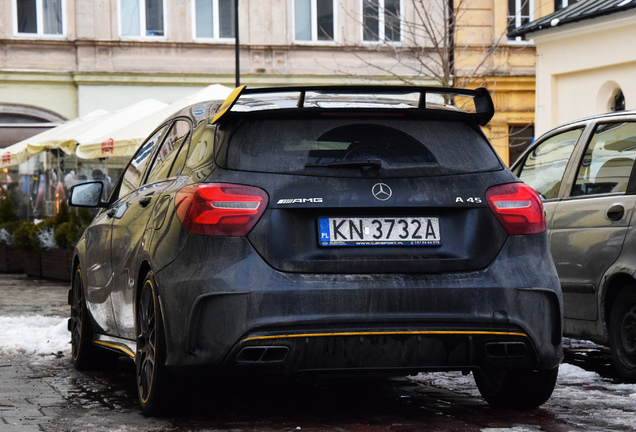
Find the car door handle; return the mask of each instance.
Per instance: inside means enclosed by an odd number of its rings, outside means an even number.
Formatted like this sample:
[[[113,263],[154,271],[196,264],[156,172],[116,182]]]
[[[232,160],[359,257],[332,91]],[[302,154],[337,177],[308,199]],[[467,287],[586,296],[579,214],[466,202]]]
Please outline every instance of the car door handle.
[[[108,218],[113,218],[115,216],[116,212],[116,208],[112,208],[114,209],[110,209],[106,214]]]
[[[622,205],[618,204],[614,204],[608,209],[606,214],[608,219],[612,221],[618,221],[622,219],[624,215],[625,211],[624,207]]]
[[[151,195],[143,197],[139,200],[139,204],[143,207],[147,207],[151,201],[152,195]]]

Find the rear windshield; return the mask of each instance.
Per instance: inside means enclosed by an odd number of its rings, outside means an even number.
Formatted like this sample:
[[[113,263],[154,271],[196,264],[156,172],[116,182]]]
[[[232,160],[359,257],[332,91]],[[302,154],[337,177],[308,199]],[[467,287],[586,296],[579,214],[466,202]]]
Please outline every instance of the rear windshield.
[[[228,169],[260,172],[351,177],[400,177],[472,173],[502,169],[500,161],[485,138],[465,123],[442,121],[399,119],[379,119],[360,120],[324,118],[297,119],[253,120],[245,121],[224,136],[222,146],[226,154],[225,164]]]

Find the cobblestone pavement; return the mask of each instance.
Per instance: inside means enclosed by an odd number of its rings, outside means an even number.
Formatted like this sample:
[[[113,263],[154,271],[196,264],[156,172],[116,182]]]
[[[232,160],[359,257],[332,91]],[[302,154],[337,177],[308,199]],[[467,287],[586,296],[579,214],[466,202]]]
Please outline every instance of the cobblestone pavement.
[[[0,432],[63,431],[150,431],[156,432],[215,431],[299,431],[378,432],[447,431],[524,432],[615,431],[636,430],[636,385],[615,384],[604,350],[569,352],[568,361],[596,371],[602,375],[565,365],[591,378],[561,380],[551,400],[540,409],[525,412],[493,410],[479,398],[471,377],[455,373],[422,374],[412,379],[361,379],[249,381],[214,385],[204,382],[184,386],[171,411],[164,418],[146,418],[137,410],[133,362],[123,359],[102,370],[79,373],[72,368],[67,351],[34,355],[15,352],[0,356]],[[0,317],[34,315],[64,317],[68,313],[66,284],[30,279],[24,275],[0,275]]]

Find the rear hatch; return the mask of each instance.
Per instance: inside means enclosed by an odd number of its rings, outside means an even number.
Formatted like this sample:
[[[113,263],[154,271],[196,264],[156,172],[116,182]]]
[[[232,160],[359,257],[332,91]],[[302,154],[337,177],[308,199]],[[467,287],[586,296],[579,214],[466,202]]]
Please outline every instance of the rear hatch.
[[[484,268],[495,258],[508,236],[486,203],[485,193],[490,186],[514,181],[477,127],[460,121],[413,119],[379,115],[350,117],[340,114],[290,118],[242,118],[224,123],[220,128],[220,148],[216,161],[224,170],[223,179],[261,187],[269,196],[269,207],[247,237],[267,264],[280,271],[310,273],[424,273],[470,271]]]

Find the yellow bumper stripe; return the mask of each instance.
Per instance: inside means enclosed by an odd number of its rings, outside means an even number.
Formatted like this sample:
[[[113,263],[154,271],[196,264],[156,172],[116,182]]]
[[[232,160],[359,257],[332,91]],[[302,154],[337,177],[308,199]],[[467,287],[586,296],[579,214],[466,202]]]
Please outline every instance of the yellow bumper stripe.
[[[103,346],[120,351],[125,354],[134,359],[135,355],[133,351],[132,351],[128,348],[122,345],[107,342],[101,341],[97,340],[99,341],[94,341],[94,344]]]
[[[289,338],[329,337],[332,336],[363,336],[386,335],[489,335],[516,336],[527,337],[525,333],[511,332],[481,331],[371,331],[367,332],[347,332],[325,333],[316,333],[296,334],[282,335],[260,336],[252,337],[244,339],[243,342],[274,339]]]

